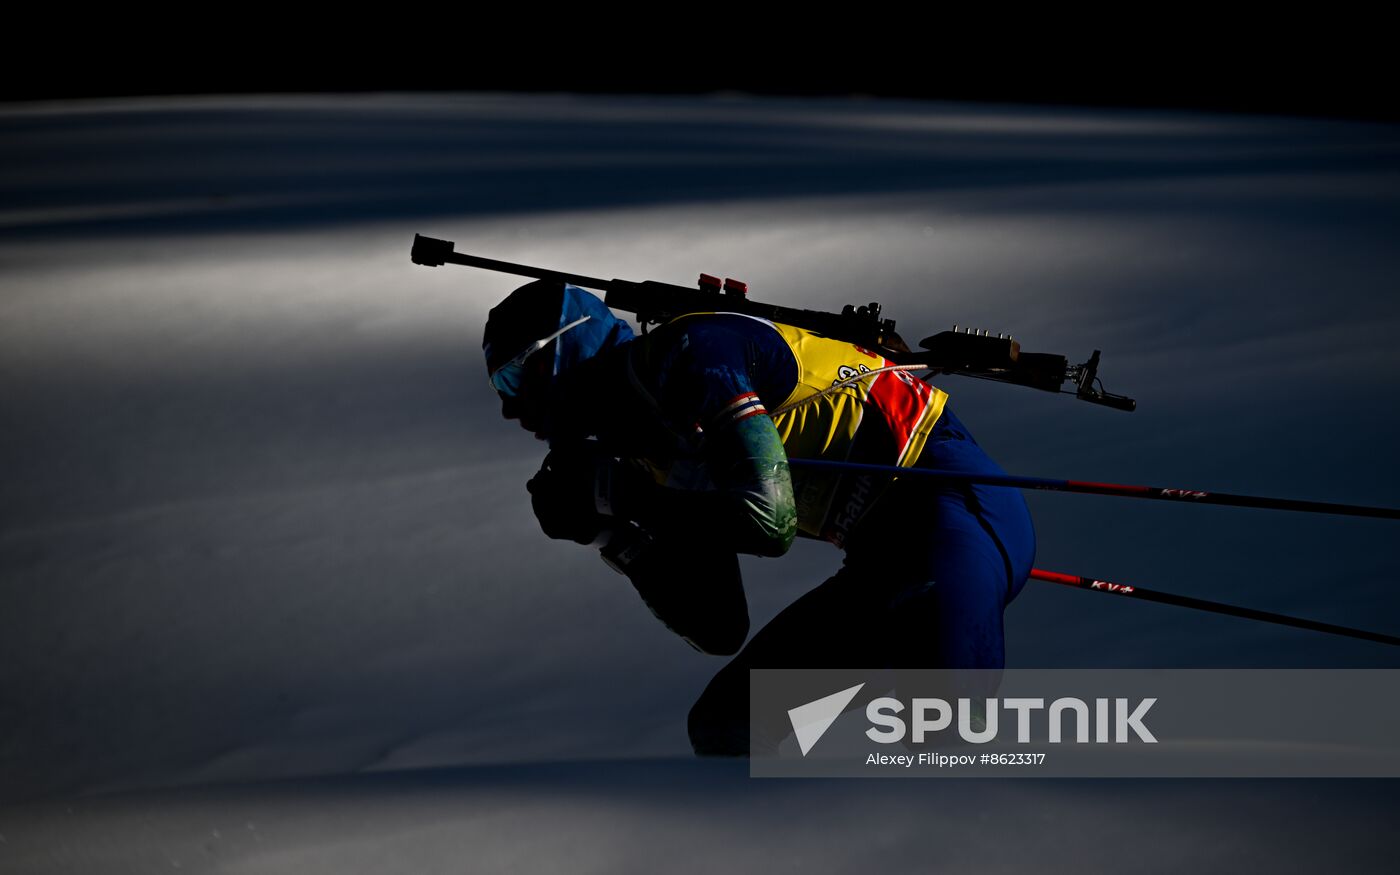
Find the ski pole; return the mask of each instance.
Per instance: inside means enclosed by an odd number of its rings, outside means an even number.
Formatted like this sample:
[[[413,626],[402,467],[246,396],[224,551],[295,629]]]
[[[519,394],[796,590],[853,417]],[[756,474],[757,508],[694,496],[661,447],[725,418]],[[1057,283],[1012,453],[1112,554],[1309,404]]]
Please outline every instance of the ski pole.
[[[1400,509],[1210,492],[1187,489],[1115,484],[1070,480],[965,472],[794,458],[789,458],[789,464],[798,467],[905,476],[916,476],[960,482],[1043,490],[1177,501],[1200,504],[1260,508],[1345,515],[1400,520]]]
[[[1037,569],[1030,571],[1030,578],[1073,587],[1188,608],[1360,639],[1391,645],[1400,645],[1400,637],[1248,608],[1234,606],[1201,599],[1144,589],[1139,587]]]

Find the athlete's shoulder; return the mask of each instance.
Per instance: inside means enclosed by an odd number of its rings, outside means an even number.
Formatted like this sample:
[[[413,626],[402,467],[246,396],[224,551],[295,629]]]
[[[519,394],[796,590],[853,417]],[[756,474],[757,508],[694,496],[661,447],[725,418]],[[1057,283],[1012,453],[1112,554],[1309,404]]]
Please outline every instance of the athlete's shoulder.
[[[788,354],[788,346],[771,322],[739,314],[723,313],[687,314],[672,320],[653,330],[639,340],[636,360],[648,369],[667,371],[678,369],[728,367],[749,369],[760,364],[771,364],[771,360]]]
[[[687,422],[703,422],[727,408],[741,396],[756,395],[775,405],[781,402],[795,385],[797,365],[789,347],[770,323],[737,313],[689,314],[669,322],[638,339],[632,360],[637,380],[670,416],[686,418]]]

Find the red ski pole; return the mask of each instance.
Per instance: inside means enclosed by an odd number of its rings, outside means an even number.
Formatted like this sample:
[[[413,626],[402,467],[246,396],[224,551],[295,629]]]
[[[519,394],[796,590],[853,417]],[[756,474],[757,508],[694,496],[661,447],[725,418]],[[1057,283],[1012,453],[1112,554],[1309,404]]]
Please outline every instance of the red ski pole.
[[[1030,578],[1078,588],[1194,609],[1366,640],[1391,645],[1400,645],[1400,637],[1248,608],[1239,607],[1195,598],[1149,590],[1139,587],[1038,569],[1030,571]]]

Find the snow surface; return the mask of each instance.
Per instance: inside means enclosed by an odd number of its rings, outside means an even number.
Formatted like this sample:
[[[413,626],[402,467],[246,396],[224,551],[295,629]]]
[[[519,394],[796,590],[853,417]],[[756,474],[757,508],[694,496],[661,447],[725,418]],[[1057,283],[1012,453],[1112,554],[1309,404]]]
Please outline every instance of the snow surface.
[[[757,299],[819,309],[878,299],[912,339],[956,324],[1013,332],[1027,349],[1082,357],[1102,347],[1104,385],[1141,401],[1132,416],[1014,387],[945,379],[958,414],[1010,472],[1397,505],[1398,386],[1400,131],[1391,126],[1262,117],[1000,108],[864,100],[374,95],[115,101],[0,107],[0,806],[0,871],[117,871],[180,867],[234,871],[653,870],[660,860],[699,872],[762,853],[773,867],[820,871],[883,863],[1095,866],[1132,851],[1151,869],[1260,859],[1285,868],[1382,853],[1379,818],[1396,814],[1381,782],[750,782],[735,764],[686,762],[685,711],[720,663],[692,652],[652,619],[624,581],[587,554],[537,533],[523,488],[544,448],[497,415],[478,352],[484,311],[518,283],[509,276],[408,262],[414,232],[456,240],[458,250],[594,275],[687,282],[701,271],[748,280]],[[1400,605],[1382,522],[1034,493],[1042,567],[1398,633]],[[1371,644],[1032,584],[1008,612],[1009,660],[1027,666],[1400,666],[1396,653]],[[755,627],[836,568],[835,551],[804,542],[788,558],[745,562]]]

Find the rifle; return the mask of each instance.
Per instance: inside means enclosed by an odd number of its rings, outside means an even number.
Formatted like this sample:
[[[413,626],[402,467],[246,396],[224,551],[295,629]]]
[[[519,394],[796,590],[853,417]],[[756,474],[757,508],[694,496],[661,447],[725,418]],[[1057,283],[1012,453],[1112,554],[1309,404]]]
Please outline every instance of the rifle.
[[[1134,399],[1104,391],[1097,376],[1101,351],[1095,350],[1086,362],[1072,365],[1061,355],[1023,352],[1013,337],[959,329],[941,332],[919,341],[920,351],[911,350],[895,329],[895,320],[882,318],[882,307],[876,301],[863,306],[846,305],[840,314],[764,304],[747,298],[748,284],[701,273],[697,289],[654,281],[607,280],[454,252],[454,242],[415,234],[411,255],[413,263],[433,267],[451,263],[538,279],[558,281],[606,293],[603,302],[612,309],[634,313],[644,334],[650,324],[659,324],[688,313],[705,312],[740,313],[812,331],[829,338],[845,341],[875,352],[897,365],[924,366],[942,373],[963,375],[1075,396],[1082,400],[1130,412],[1137,406]],[[1063,390],[1064,383],[1073,383],[1073,391]]]
[[[847,306],[838,314],[762,304],[748,299],[746,283],[701,274],[698,289],[651,281],[606,280],[456,253],[452,242],[416,235],[411,255],[413,262],[427,267],[452,263],[539,279],[554,280],[605,292],[605,305],[635,314],[642,328],[693,312],[736,312],[798,327],[876,351],[892,362],[1070,394],[1087,401],[1130,412],[1137,406],[1133,399],[1096,388],[1100,351],[1096,349],[1085,363],[1071,366],[1063,355],[1023,353],[1015,339],[955,329],[920,340],[921,351],[911,351],[895,330],[895,321],[881,318],[881,305]],[[872,465],[805,459],[788,459],[792,466],[984,483],[1002,486],[1212,504],[1400,519],[1400,509],[1360,506],[1178,489]],[[1055,572],[1033,569],[1029,577],[1071,586],[1400,646],[1400,637]],[[626,565],[641,544],[635,531],[625,531],[618,544],[608,543],[609,564],[632,577],[636,567]],[[730,653],[732,643],[724,638],[702,639],[677,629],[695,647],[705,652]],[[661,606],[650,601],[650,580],[633,581],[655,614],[671,625]],[[1060,387],[1068,381],[1076,390],[1067,393]]]

